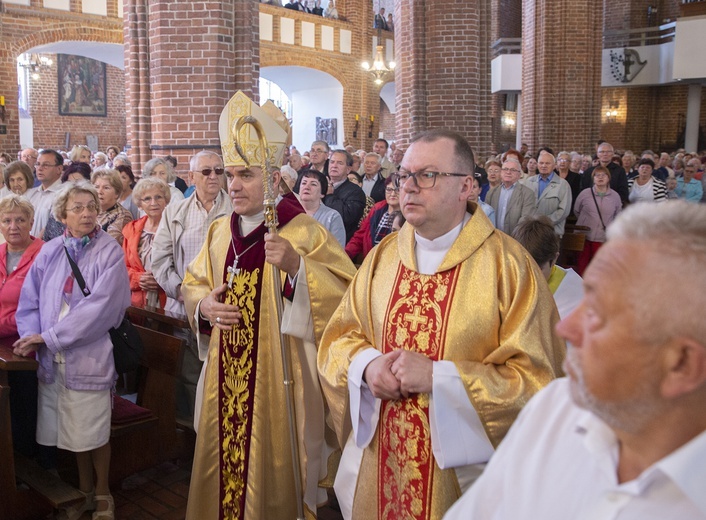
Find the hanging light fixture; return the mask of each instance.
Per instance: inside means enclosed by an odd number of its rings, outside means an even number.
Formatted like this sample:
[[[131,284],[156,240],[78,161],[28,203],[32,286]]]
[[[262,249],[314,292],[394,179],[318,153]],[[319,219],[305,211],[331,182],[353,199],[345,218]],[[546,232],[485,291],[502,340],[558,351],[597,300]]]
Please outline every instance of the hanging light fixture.
[[[18,65],[29,70],[33,79],[36,80],[40,78],[40,72],[52,66],[54,61],[51,58],[37,54],[30,54],[32,55],[22,54],[17,59]]]
[[[378,36],[375,56],[372,65],[366,61],[361,64],[361,66],[365,71],[369,72],[373,75],[375,84],[380,85],[383,83],[388,74],[392,73],[396,65],[395,61],[390,61],[388,65],[385,61],[383,54],[383,46],[379,43],[382,41],[381,36],[381,30],[378,28]]]

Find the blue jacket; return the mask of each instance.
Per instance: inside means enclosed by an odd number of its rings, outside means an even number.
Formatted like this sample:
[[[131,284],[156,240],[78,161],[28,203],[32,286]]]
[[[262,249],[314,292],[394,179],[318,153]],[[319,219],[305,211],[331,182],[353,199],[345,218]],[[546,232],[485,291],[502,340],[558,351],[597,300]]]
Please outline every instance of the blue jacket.
[[[20,338],[40,333],[46,344],[37,351],[38,369],[38,380],[51,384],[54,380],[53,358],[56,353],[63,352],[66,360],[66,387],[75,390],[104,390],[113,387],[115,373],[109,329],[119,325],[130,302],[129,280],[122,250],[114,238],[100,229],[95,238],[81,251],[77,264],[91,294],[86,298],[75,280],[69,302],[69,310],[65,317],[59,321],[65,284],[72,272],[64,248],[63,236],[54,239],[44,245],[29,271],[22,288],[16,318]]]

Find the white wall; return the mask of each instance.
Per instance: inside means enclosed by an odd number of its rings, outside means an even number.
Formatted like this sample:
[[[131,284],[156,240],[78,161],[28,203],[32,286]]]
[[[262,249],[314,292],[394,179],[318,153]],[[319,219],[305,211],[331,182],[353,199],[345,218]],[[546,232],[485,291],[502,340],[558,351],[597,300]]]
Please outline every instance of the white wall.
[[[703,58],[706,54],[706,17],[702,16],[700,17],[690,17],[677,21],[676,28],[674,55],[673,78],[685,79],[706,78],[706,59]]]
[[[342,148],[344,136],[342,106],[343,90],[341,86],[331,88],[299,90],[291,92],[293,128],[293,143],[300,152],[309,150],[312,142],[316,139],[316,117],[337,119],[337,143],[333,148]]]

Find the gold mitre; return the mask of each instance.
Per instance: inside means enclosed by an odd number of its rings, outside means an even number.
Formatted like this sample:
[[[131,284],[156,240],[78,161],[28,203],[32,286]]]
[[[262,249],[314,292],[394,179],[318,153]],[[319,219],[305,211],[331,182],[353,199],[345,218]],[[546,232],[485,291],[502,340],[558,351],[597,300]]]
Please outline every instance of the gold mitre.
[[[268,114],[268,112],[248,98],[242,91],[238,91],[229,101],[221,114],[219,121],[219,132],[224,164],[224,166],[249,166],[236,150],[234,143],[233,129],[238,120],[244,116],[252,116],[258,121],[264,130],[268,148],[267,152],[270,167],[281,168],[284,148],[288,140],[288,133],[277,120]],[[241,127],[237,137],[238,142],[251,166],[260,166],[262,161],[258,136],[253,126],[246,124]]]

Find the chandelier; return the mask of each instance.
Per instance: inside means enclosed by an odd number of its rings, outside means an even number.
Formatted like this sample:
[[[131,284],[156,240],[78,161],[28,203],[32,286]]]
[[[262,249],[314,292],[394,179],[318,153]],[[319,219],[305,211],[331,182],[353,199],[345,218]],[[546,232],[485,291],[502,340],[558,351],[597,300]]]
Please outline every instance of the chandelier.
[[[24,54],[17,58],[18,65],[30,71],[33,79],[37,80],[41,71],[50,67],[53,65],[53,60],[45,56],[41,56],[38,54],[32,54],[30,55]]]
[[[383,56],[383,46],[379,44],[376,47],[376,52],[372,65],[367,61],[362,63],[361,66],[364,70],[372,74],[376,85],[381,85],[384,81],[388,74],[392,73],[396,65],[395,61],[391,61],[387,64]],[[378,28],[378,43],[381,43],[381,32]]]

